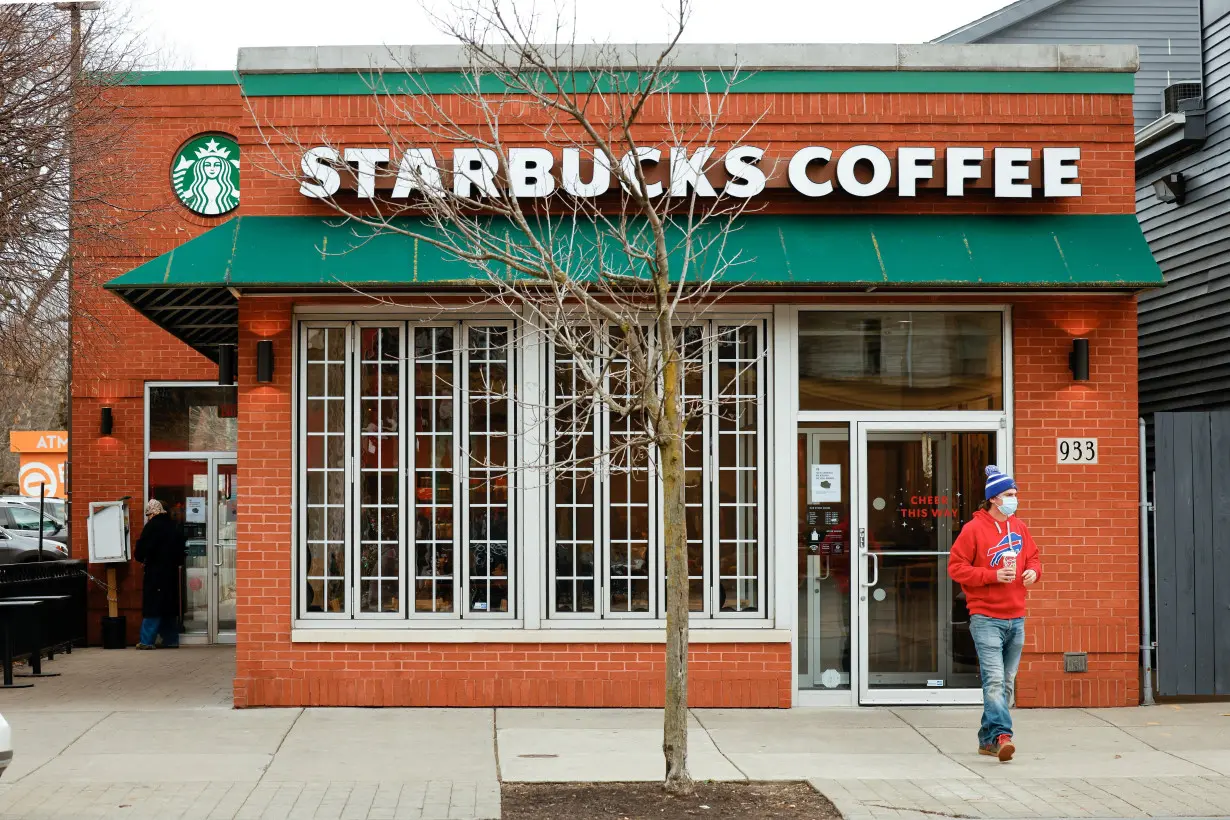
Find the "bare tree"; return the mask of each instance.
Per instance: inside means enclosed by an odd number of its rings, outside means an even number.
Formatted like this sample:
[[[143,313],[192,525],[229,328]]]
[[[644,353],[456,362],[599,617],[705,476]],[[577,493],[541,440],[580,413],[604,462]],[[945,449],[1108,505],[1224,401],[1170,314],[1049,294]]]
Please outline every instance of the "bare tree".
[[[749,409],[688,387],[703,365],[706,333],[700,321],[720,296],[718,284],[741,259],[727,251],[726,239],[751,194],[763,186],[759,149],[744,150],[739,172],[724,171],[713,159],[718,145],[738,146],[750,126],[745,115],[739,130],[723,124],[738,70],[716,71],[699,91],[677,94],[672,58],[689,15],[689,0],[678,0],[672,11],[672,38],[642,55],[627,47],[577,44],[561,21],[540,32],[541,18],[518,13],[508,1],[472,0],[438,23],[462,47],[464,86],[460,93],[434,94],[411,52],[389,52],[394,69],[370,71],[371,110],[390,149],[348,150],[336,133],[300,130],[249,106],[268,153],[255,161],[319,199],[354,226],[356,238],[396,232],[430,244],[467,266],[488,300],[523,316],[554,353],[556,387],[544,412],[554,433],[545,457],[553,476],[563,469],[590,479],[599,471],[656,473],[661,487],[666,583],[665,787],[678,793],[692,790],[687,764],[689,541],[685,517],[689,448],[696,449],[695,421],[707,413],[739,414]],[[598,451],[584,434],[599,409],[612,416],[610,445]]]
[[[89,312],[73,301],[71,245],[107,243],[120,235],[120,227],[144,214],[114,202],[115,160],[123,152],[129,127],[122,108],[108,94],[129,72],[153,64],[122,6],[93,3],[0,4],[0,409],[0,437],[15,428],[59,428],[67,425],[70,366],[69,316],[75,309],[80,320],[90,320]],[[16,474],[16,460],[0,441],[0,478]]]

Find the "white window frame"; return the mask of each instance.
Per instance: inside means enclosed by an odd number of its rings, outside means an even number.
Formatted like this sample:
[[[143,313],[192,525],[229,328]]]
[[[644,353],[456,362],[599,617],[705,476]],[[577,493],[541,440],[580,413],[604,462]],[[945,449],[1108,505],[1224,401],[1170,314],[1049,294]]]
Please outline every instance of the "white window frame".
[[[772,424],[765,408],[773,394],[772,373],[772,317],[759,309],[745,314],[723,312],[697,317],[694,322],[704,324],[704,420],[703,515],[705,610],[690,612],[689,621],[695,628],[735,627],[774,623],[774,541],[769,467],[773,438]],[[719,555],[721,551],[718,494],[719,463],[718,400],[720,391],[717,353],[719,329],[740,329],[754,327],[759,352],[755,361],[757,392],[756,495],[758,608],[752,611],[722,611],[720,607]],[[651,550],[656,566],[650,588],[650,611],[645,613],[612,612],[609,607],[610,571],[610,497],[609,468],[605,464],[598,472],[603,476],[595,496],[595,529],[603,547],[595,552],[604,585],[595,591],[601,602],[592,613],[554,613],[555,560],[554,520],[545,523],[542,539],[547,550],[546,583],[551,588],[543,625],[547,628],[616,628],[634,626],[659,627],[665,623],[665,546],[658,509],[662,496],[662,483],[652,448],[649,454],[650,469],[656,477],[651,483],[649,509]],[[593,415],[598,419],[594,446],[599,452],[609,448],[610,410],[604,407]],[[554,357],[551,345],[547,343],[545,368],[548,372],[547,402],[554,402]],[[547,515],[554,509],[555,481],[548,482]]]
[[[331,621],[363,621],[371,626],[457,627],[469,622],[487,627],[520,625],[521,600],[519,582],[522,557],[518,516],[519,426],[517,401],[521,337],[517,318],[504,315],[487,317],[480,315],[448,321],[417,321],[397,316],[381,319],[300,319],[296,324],[294,396],[296,411],[294,474],[296,511],[294,540],[295,606],[296,620],[316,626]],[[298,608],[306,599],[307,572],[302,553],[307,547],[306,454],[308,430],[300,420],[306,417],[306,332],[322,328],[345,330],[345,378],[348,391],[345,402],[345,562],[348,569],[343,612],[305,612]],[[507,493],[508,519],[508,612],[469,612],[469,480],[471,476],[469,441],[468,385],[469,331],[477,327],[498,327],[507,333],[508,488]],[[398,487],[399,507],[399,606],[397,612],[359,612],[357,602],[361,585],[361,433],[357,427],[362,398],[361,333],[368,328],[400,328],[399,373]],[[452,368],[453,389],[452,470],[452,612],[415,612],[413,602],[416,577],[415,503],[414,499],[415,379],[414,330],[447,328],[453,331]]]

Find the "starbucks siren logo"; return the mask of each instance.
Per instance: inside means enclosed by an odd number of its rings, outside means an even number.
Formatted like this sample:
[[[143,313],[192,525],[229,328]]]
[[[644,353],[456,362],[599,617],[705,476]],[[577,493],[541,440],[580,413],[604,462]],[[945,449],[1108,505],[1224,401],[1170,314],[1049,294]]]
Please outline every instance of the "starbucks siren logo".
[[[206,216],[226,214],[239,205],[239,147],[235,141],[219,135],[203,135],[190,140],[175,157],[172,173],[173,189],[185,206],[195,213]]]

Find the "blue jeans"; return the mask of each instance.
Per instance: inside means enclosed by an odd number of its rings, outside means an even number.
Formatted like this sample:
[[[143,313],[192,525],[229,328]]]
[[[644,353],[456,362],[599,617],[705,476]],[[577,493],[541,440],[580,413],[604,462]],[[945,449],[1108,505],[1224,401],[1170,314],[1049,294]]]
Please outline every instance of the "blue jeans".
[[[154,645],[156,636],[160,634],[163,640],[163,647],[173,647],[179,644],[178,618],[156,617],[143,617],[141,624],[139,642],[145,645]]]
[[[1009,708],[1012,703],[1015,679],[1020,663],[1025,636],[1024,618],[1010,619],[998,619],[973,613],[970,618],[970,630],[978,655],[983,689],[984,707],[978,738],[980,746],[992,744],[1000,734],[1012,735],[1012,724]]]

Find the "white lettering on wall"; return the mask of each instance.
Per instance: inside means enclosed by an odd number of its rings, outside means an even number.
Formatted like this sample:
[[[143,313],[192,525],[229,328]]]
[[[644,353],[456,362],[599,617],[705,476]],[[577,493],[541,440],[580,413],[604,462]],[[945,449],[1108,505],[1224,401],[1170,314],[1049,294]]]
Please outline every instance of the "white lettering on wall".
[[[608,156],[602,151],[598,151],[593,154],[593,170],[590,182],[583,182],[580,177],[580,163],[581,149],[573,147],[563,148],[561,187],[570,195],[581,198],[592,198],[604,194],[609,190],[611,182],[611,171]]]
[[[1071,182],[1079,175],[1076,163],[1080,161],[1081,151],[1080,147],[1057,147],[1042,149],[1043,165],[1043,195],[1047,197],[1078,197],[1082,195],[1082,184]]]
[[[892,177],[892,164],[884,151],[877,147],[869,145],[857,145],[843,152],[837,163],[837,179],[842,189],[854,196],[867,197],[876,195],[887,189]],[[862,183],[855,174],[857,164],[863,161],[869,162],[872,167],[872,179],[868,182]]]
[[[444,193],[442,179],[433,150],[424,148],[413,148],[406,150],[399,165],[398,172],[391,198],[407,198],[411,192],[418,190],[430,195],[439,195]]]
[[[813,197],[821,197],[831,194],[833,190],[833,184],[830,180],[819,184],[810,179],[807,172],[808,166],[814,161],[827,162],[831,160],[832,154],[831,149],[821,146],[811,146],[800,150],[794,154],[789,163],[788,172],[789,182],[794,189],[806,196]]]
[[[936,156],[936,151],[934,147],[921,147],[903,146],[898,149],[898,196],[903,197],[916,197],[917,183],[921,180],[932,179],[934,175],[934,163]]]
[[[499,163],[497,154],[490,149],[470,148],[454,149],[453,193],[459,197],[468,197],[478,195],[497,197],[499,192],[495,181]]]
[[[1028,181],[1029,173],[1028,163],[1033,159],[1033,149],[1027,148],[998,147],[994,151],[994,163],[995,197],[1000,198],[1031,198],[1034,192]]]
[[[554,157],[547,148],[512,148],[507,151],[511,192],[517,198],[540,198],[549,196],[555,189],[555,181],[549,172],[554,163]]]
[[[740,198],[751,198],[762,192],[766,186],[767,178],[764,172],[757,165],[764,155],[763,149],[755,146],[738,146],[728,151],[725,157],[725,169],[731,178],[724,188],[725,195]]]
[[[623,187],[630,193],[640,188],[637,176],[637,165],[655,164],[661,161],[661,151],[656,148],[642,146],[637,148],[635,152],[628,152],[620,161],[621,168],[628,181]],[[651,198],[659,196],[663,193],[663,185],[659,182],[647,183],[645,194]]]
[[[341,180],[337,170],[329,163],[337,163],[340,158],[336,149],[321,146],[309,149],[303,156],[301,162],[301,170],[307,179],[300,184],[300,193],[307,197],[318,198],[328,198],[340,189]]]
[[[389,159],[389,150],[381,148],[346,148],[344,152],[344,158],[347,163],[352,163],[357,166],[356,179],[356,192],[358,196],[365,198],[373,198],[375,193],[375,177],[378,163],[387,163]]]
[[[947,150],[946,161],[946,194],[951,197],[964,197],[965,182],[980,179],[982,174],[981,164],[984,159],[984,149],[980,147],[976,148],[966,147],[951,147]]]
[[[694,189],[698,197],[717,197],[716,192],[704,174],[715,148],[709,146],[698,148],[689,160],[686,147],[676,147],[671,150],[670,197],[683,197],[688,195],[690,189]]]
[[[808,198],[826,197],[838,191],[860,198],[877,197],[895,187],[898,198],[915,198],[922,187],[949,197],[963,197],[974,187],[1001,199],[1080,197],[1079,166],[1082,150],[1076,146],[1045,147],[1039,160],[1034,149],[1025,147],[944,146],[944,179],[937,179],[938,146],[900,146],[893,157],[880,146],[862,143],[838,152],[824,145],[804,146],[788,156],[765,162],[765,149],[752,145],[733,145],[719,161],[714,146],[703,146],[692,151],[678,145],[669,149],[668,167],[663,167],[663,149],[642,145],[618,158],[626,191],[639,187],[638,174],[643,171],[648,197],[718,197],[717,185],[725,196],[751,199],[770,187],[789,188]],[[430,148],[410,148],[401,155],[390,198],[405,199],[415,193],[443,195],[447,183],[458,197],[498,197],[505,193],[518,198],[547,198],[559,190],[575,198],[599,197],[611,191],[613,171],[608,157],[600,151],[594,154],[588,181],[582,179],[582,147],[565,147],[558,154],[546,147],[525,146],[508,149],[505,179],[495,150],[475,147],[453,149],[450,179]],[[343,149],[321,146],[308,149],[301,158],[300,193],[311,198],[329,198],[341,190],[345,174],[358,198],[375,198],[378,177],[391,158],[389,149],[357,146]],[[986,162],[989,149],[994,160]]]

